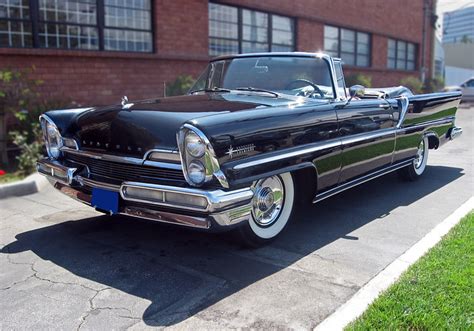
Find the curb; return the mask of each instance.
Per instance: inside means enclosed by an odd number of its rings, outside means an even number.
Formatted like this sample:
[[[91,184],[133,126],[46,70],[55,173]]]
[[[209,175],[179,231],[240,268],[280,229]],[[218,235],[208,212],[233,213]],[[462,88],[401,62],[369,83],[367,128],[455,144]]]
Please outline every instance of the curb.
[[[427,234],[362,287],[346,302],[324,320],[314,329],[315,331],[328,330],[343,330],[348,324],[362,315],[371,303],[384,291],[397,281],[401,274],[406,270],[433,247],[467,214],[474,209],[474,197],[471,197]]]
[[[27,195],[37,193],[42,189],[48,184],[48,180],[43,176],[37,173],[32,174],[20,181],[6,184],[0,185],[0,199],[5,199],[11,197],[15,197]]]

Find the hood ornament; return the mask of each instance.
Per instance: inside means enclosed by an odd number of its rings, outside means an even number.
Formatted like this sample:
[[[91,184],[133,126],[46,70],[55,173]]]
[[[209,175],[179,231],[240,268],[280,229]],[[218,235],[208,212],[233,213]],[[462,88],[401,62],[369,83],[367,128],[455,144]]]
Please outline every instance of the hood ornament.
[[[126,95],[122,97],[121,102],[122,107],[123,107],[127,104],[128,104],[129,101],[127,96]]]
[[[134,105],[133,103],[129,103],[128,97],[127,96],[123,96],[121,100],[122,109],[128,109]]]

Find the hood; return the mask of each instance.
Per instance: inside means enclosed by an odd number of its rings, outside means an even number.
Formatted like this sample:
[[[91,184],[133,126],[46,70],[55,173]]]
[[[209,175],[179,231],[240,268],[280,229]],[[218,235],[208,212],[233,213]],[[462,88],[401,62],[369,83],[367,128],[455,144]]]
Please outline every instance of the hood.
[[[78,142],[81,150],[87,150],[127,156],[142,157],[149,149],[177,149],[176,134],[181,126],[188,121],[225,112],[232,112],[261,109],[269,107],[287,105],[293,103],[298,98],[286,97],[275,98],[255,93],[238,93],[211,93],[147,100],[130,103],[124,106],[118,105],[100,108],[91,108],[79,113],[72,113],[76,114],[67,127],[63,126],[60,130],[65,137],[72,137]],[[47,114],[55,121],[55,117],[64,119],[64,114],[56,113],[54,111]]]

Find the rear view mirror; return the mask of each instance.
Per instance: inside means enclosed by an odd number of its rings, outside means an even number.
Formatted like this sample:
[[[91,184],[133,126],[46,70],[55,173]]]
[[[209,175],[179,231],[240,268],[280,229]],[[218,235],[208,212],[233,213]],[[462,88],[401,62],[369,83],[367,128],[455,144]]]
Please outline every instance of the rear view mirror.
[[[349,90],[350,100],[355,97],[363,97],[365,93],[365,87],[361,85],[354,85],[349,88]]]

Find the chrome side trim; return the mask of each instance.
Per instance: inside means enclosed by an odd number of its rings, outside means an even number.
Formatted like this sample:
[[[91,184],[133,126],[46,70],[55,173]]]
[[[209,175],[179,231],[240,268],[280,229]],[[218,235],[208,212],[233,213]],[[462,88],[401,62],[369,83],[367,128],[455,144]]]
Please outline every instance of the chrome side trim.
[[[409,106],[409,101],[407,97],[406,96],[402,96],[397,100],[399,108],[400,109],[398,123],[397,121],[396,127],[397,129],[401,128],[403,122],[406,116]]]
[[[342,192],[346,190],[354,187],[384,175],[388,173],[392,172],[409,165],[413,162],[413,159],[409,159],[383,169],[374,172],[353,180],[326,191],[319,194],[313,199],[313,203],[319,202],[334,195]]]
[[[133,182],[124,182],[120,188],[120,195],[125,200],[150,204],[174,208],[205,212],[209,212],[220,211],[244,204],[248,203],[252,200],[254,193],[250,187],[231,191],[224,191],[220,190],[210,191],[200,190],[202,189],[186,188],[145,183]],[[160,192],[167,192],[200,197],[205,198],[208,203],[206,209],[189,206],[185,206],[167,203],[166,201],[153,201],[133,198],[126,196],[125,191],[126,187],[131,187],[146,190],[152,190]]]
[[[79,150],[79,148],[78,144],[76,140],[72,138],[63,138],[63,146],[66,147],[70,148],[71,147],[67,146],[67,142],[68,142],[75,146],[74,148],[75,150]]]
[[[450,117],[442,119],[436,120],[435,120],[418,124],[410,126],[408,126],[397,129],[397,133],[399,132],[403,132],[407,130],[415,130],[425,128],[431,126],[441,125],[444,124],[453,123],[455,119],[455,117]]]
[[[349,136],[350,137],[342,137],[341,142],[343,146],[345,145],[349,145],[365,141],[365,140],[369,140],[391,135],[395,135],[396,130],[392,128],[387,129],[379,130],[367,133],[363,133]]]
[[[306,154],[336,147],[341,146],[341,140],[337,139],[329,142],[320,143],[316,143],[314,146],[289,152],[260,159],[239,164],[233,167],[234,170],[238,170],[247,168],[251,167],[265,163],[272,162],[292,157],[294,157]]]

